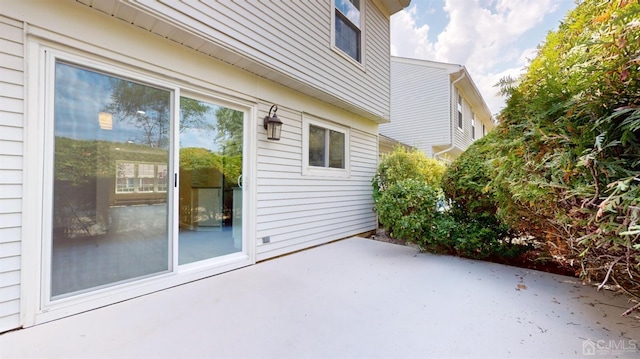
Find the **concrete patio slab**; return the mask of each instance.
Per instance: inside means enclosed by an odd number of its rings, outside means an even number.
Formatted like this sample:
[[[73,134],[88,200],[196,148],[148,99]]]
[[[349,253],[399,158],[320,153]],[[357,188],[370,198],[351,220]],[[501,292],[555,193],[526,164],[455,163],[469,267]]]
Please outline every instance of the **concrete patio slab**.
[[[360,238],[351,238],[99,309],[60,320],[0,335],[0,357],[5,358],[512,358],[639,357],[640,324],[636,319],[619,316],[628,306],[626,299],[608,292],[599,292],[573,278],[478,261],[419,253],[412,248]]]

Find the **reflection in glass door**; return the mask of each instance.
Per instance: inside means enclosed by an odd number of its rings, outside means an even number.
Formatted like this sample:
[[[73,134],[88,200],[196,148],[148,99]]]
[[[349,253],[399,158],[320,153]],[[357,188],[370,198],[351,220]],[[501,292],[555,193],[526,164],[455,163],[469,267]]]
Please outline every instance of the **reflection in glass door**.
[[[185,264],[242,251],[242,191],[241,187],[243,151],[243,112],[201,101],[183,97],[180,100],[179,145],[179,204],[178,208],[179,224],[179,240],[178,263]]]
[[[58,61],[55,65],[54,138],[51,220],[50,299],[56,299],[161,273],[167,272],[170,268],[167,202],[167,171],[169,163],[169,135],[171,107],[171,91],[127,80]]]

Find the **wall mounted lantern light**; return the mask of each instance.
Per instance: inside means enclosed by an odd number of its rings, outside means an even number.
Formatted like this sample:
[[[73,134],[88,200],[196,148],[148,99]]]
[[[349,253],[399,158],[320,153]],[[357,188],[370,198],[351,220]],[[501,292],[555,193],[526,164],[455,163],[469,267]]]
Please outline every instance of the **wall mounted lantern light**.
[[[264,119],[264,127],[267,131],[267,139],[272,140],[280,140],[282,124],[282,121],[277,117],[276,113],[278,109],[277,105],[272,105],[267,116]],[[270,115],[273,109],[273,116]],[[275,106],[275,111],[274,109]]]

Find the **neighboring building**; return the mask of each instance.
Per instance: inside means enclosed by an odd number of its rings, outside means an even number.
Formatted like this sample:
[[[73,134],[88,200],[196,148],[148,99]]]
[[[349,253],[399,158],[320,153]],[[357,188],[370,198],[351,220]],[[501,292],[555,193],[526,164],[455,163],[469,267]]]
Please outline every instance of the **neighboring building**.
[[[424,151],[428,157],[450,160],[454,159],[476,140],[482,137],[495,126],[491,113],[465,67],[460,65],[397,57],[391,57],[391,123],[380,125],[380,134],[391,138]],[[384,152],[382,146],[379,151]]]
[[[379,142],[378,146],[379,150],[379,156],[381,160],[383,154],[387,154],[393,151],[397,146],[401,146],[408,150],[414,149],[412,147],[404,144],[396,140],[381,134],[379,137]]]
[[[377,166],[378,124],[389,121],[390,16],[409,4],[409,0],[186,2],[103,0],[0,0],[0,332],[57,319],[255,263],[262,260],[376,229],[370,183]],[[268,140],[262,119],[276,116],[283,122],[280,141]]]

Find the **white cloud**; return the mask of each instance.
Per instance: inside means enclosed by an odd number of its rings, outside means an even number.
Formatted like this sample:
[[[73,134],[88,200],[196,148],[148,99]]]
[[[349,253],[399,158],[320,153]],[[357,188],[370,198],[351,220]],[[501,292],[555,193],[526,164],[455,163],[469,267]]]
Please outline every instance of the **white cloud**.
[[[398,13],[391,18],[391,54],[394,56],[410,57],[414,58],[427,59],[434,57],[433,45],[428,42],[429,26],[426,24],[421,26],[417,26],[415,18],[417,9],[415,5]]]
[[[532,59],[533,60],[537,55],[538,48],[529,48],[522,51],[522,52],[518,59],[517,63],[522,66],[528,66],[528,65]]]
[[[498,89],[493,87],[501,77],[518,73],[522,70],[522,66],[528,63],[526,59],[535,57],[535,49],[518,49],[518,41],[525,33],[541,23],[546,15],[557,10],[559,0],[445,0],[444,9],[448,15],[449,21],[445,28],[437,37],[437,42],[428,42],[429,24],[421,25],[416,22],[417,4],[393,16],[391,20],[391,31],[392,55],[460,64],[466,66],[492,112],[498,112],[505,101],[494,96]]]
[[[469,72],[473,80],[490,110],[493,115],[495,115],[505,106],[505,98],[498,94],[500,90],[496,85],[500,80],[508,76],[516,78],[521,74],[525,67],[514,67],[499,72],[479,73],[476,74]]]

